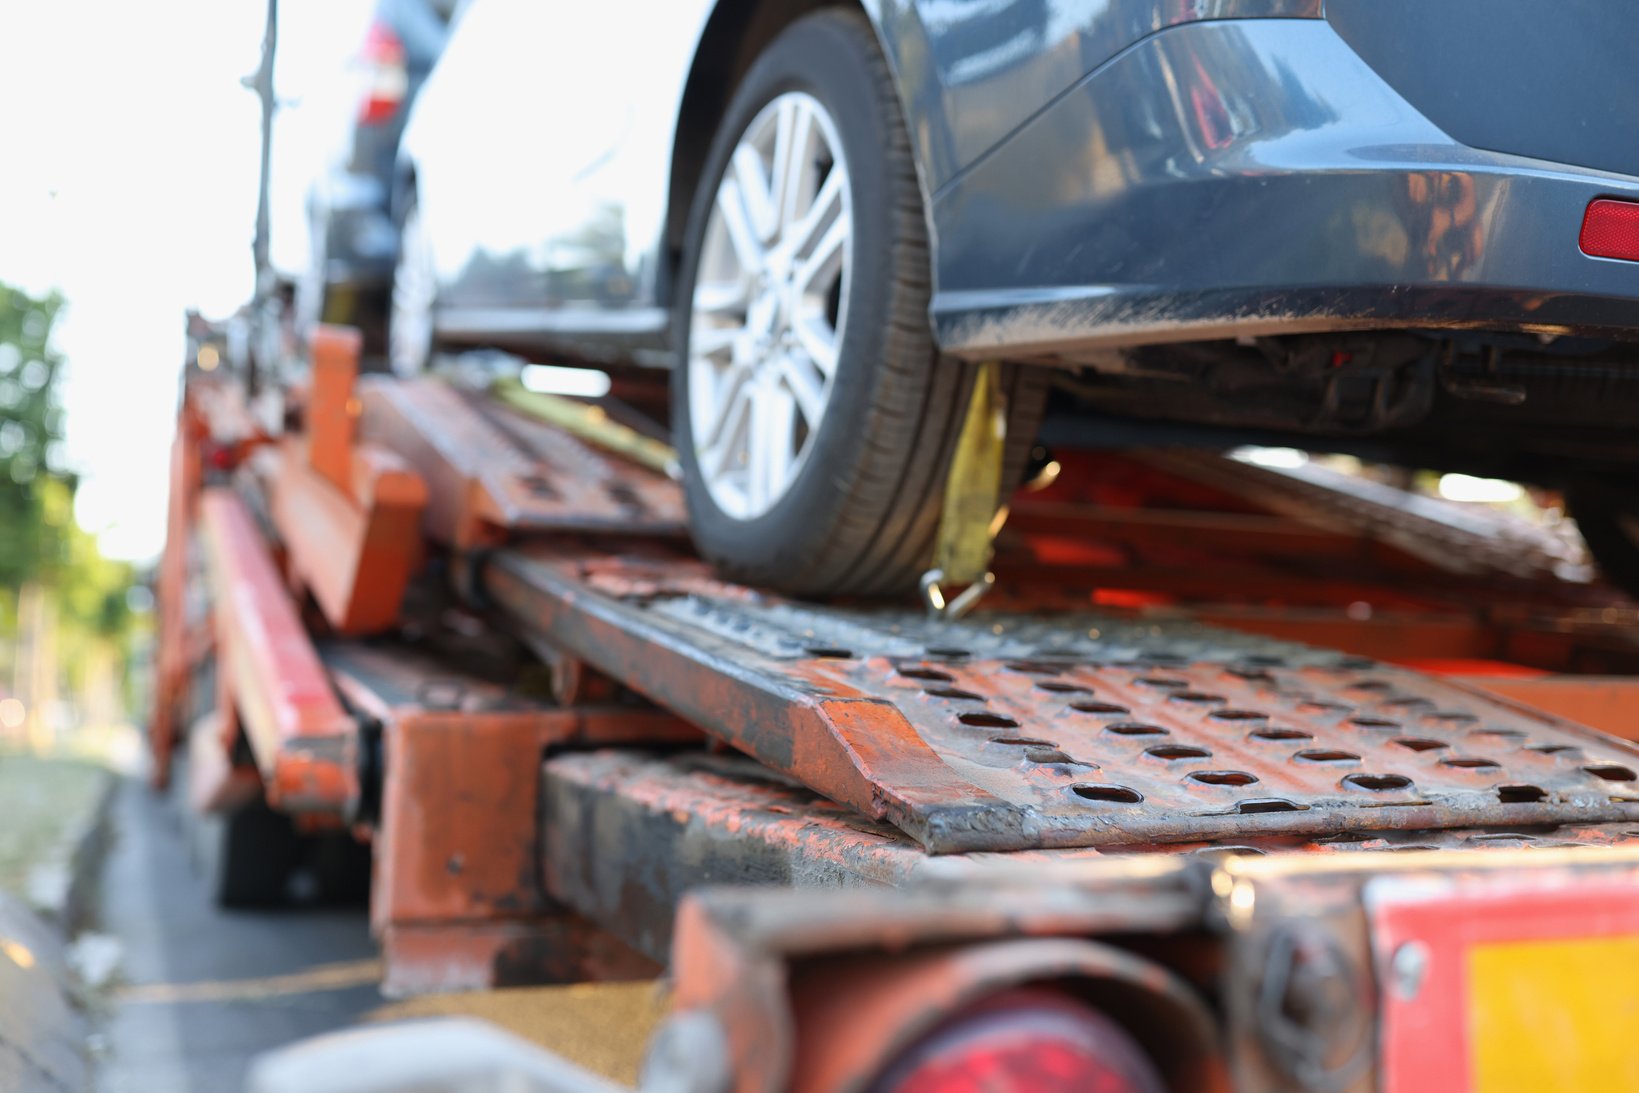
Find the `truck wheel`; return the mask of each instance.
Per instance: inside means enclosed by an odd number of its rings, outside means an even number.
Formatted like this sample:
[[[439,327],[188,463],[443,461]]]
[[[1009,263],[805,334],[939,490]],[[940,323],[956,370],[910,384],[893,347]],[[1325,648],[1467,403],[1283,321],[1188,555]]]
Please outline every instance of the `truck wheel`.
[[[1590,483],[1573,487],[1566,492],[1567,504],[1593,557],[1608,581],[1630,595],[1639,598],[1639,494],[1619,486],[1603,483]]]
[[[673,429],[682,464],[693,535],[703,555],[731,577],[801,595],[878,594],[908,590],[931,561],[946,474],[978,367],[938,356],[929,325],[929,256],[923,204],[906,131],[885,61],[868,22],[856,13],[828,9],[792,24],[753,64],[721,119],[689,218],[680,272],[675,325],[680,359],[673,378]],[[1009,367],[1003,375],[1010,409],[1006,482],[1017,482],[1035,436],[1046,385],[1039,372]]]
[[[212,897],[218,905],[227,908],[263,908],[285,903],[289,879],[300,861],[303,843],[288,817],[276,812],[259,800],[253,804],[213,819],[205,828],[213,843],[207,850],[205,864]]]

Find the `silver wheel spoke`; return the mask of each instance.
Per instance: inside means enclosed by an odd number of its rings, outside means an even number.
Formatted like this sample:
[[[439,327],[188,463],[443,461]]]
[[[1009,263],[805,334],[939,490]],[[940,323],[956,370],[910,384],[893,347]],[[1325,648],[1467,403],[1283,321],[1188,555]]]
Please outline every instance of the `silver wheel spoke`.
[[[849,219],[838,218],[815,245],[813,252],[800,263],[793,277],[793,283],[804,292],[824,292],[841,271],[850,232]]]
[[[817,99],[803,92],[788,92],[771,101],[749,124],[731,153],[705,228],[695,278],[687,355],[689,417],[698,469],[713,500],[725,514],[744,521],[761,517],[783,498],[799,475],[826,415],[838,366],[851,256],[850,184],[834,122]]]
[[[837,360],[836,335],[822,313],[816,314],[803,313],[798,315],[792,325],[793,332],[801,348],[824,376],[828,378],[834,375]]]
[[[814,195],[811,204],[800,220],[794,223],[787,233],[785,241],[794,255],[805,256],[811,251],[820,235],[841,217],[845,216],[846,180],[842,172],[832,169]]]
[[[788,390],[770,383],[756,386],[752,395],[748,471],[748,499],[757,509],[765,509],[787,488],[790,470],[795,403]]]
[[[748,271],[761,269],[765,260],[764,252],[742,189],[735,180],[725,179],[717,194],[716,211],[742,269]]]
[[[735,151],[732,158],[733,177],[749,217],[749,222],[759,243],[767,243],[772,239],[778,227],[778,215],[768,177],[760,157],[756,150],[742,143]]]
[[[737,326],[718,326],[704,328],[692,337],[692,351],[697,358],[711,357],[726,350],[733,350],[737,341],[745,335],[745,328]]]
[[[783,386],[795,400],[796,407],[810,426],[817,424],[824,412],[826,398],[825,377],[817,373],[810,363],[787,356],[780,363],[779,374]]]
[[[782,228],[798,220],[798,210],[810,200],[813,157],[814,115],[801,100],[792,99],[782,104],[775,147],[772,173],[776,203]]]

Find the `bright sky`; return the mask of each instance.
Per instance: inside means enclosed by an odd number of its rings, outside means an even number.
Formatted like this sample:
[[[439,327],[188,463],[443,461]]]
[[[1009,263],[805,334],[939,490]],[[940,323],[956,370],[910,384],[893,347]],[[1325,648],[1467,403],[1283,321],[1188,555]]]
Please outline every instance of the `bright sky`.
[[[168,459],[187,306],[214,317],[227,315],[250,297],[258,159],[258,110],[255,96],[238,83],[256,67],[265,13],[262,0],[53,0],[0,4],[0,228],[0,279],[36,293],[56,287],[71,307],[55,338],[70,363],[64,393],[68,461],[84,476],[76,512],[112,556],[145,561],[156,556],[163,542]],[[280,147],[304,128],[303,107],[322,100],[316,91],[357,46],[369,7],[365,0],[283,0],[279,95],[304,97],[289,112]],[[300,253],[300,193],[319,154],[310,138],[297,144],[280,166],[275,235],[281,253]]]

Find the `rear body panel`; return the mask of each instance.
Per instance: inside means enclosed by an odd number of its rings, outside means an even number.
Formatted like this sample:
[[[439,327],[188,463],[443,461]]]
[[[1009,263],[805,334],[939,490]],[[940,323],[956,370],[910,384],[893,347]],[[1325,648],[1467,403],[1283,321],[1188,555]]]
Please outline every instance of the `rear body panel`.
[[[1576,245],[1584,210],[1596,196],[1639,198],[1639,179],[1477,150],[1457,142],[1401,97],[1324,22],[1271,20],[1198,24],[1158,33],[1093,74],[938,195],[933,214],[939,242],[935,319],[943,345],[958,353],[1075,358],[1081,350],[1110,345],[1369,327],[1501,327],[1563,333],[1569,328],[1632,326],[1639,266],[1589,258]]]

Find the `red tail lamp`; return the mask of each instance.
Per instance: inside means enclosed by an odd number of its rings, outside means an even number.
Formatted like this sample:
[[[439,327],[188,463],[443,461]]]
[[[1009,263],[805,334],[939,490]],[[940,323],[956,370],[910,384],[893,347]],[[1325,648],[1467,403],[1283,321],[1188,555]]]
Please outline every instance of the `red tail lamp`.
[[[1135,1040],[1111,1019],[1078,1000],[1048,989],[1024,988],[999,994],[945,1022],[906,1053],[875,1087],[875,1093],[1164,1093],[1166,1088],[1155,1067]]]
[[[1579,239],[1581,250],[1590,256],[1639,262],[1639,202],[1599,199],[1588,205]]]

